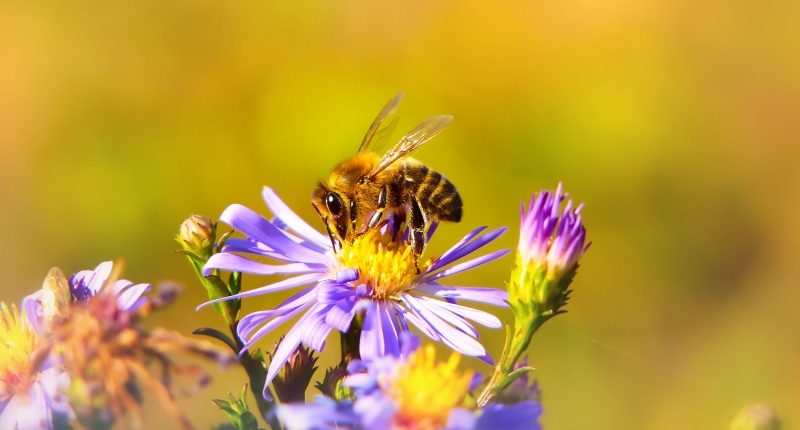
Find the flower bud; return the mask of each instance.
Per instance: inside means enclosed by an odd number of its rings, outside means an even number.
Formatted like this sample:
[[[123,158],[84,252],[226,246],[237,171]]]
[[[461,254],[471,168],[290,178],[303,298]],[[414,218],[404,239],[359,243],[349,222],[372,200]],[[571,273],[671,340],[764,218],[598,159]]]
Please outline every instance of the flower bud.
[[[213,254],[213,248],[216,238],[216,223],[212,223],[209,219],[200,215],[193,214],[183,222],[180,228],[179,234],[176,240],[181,244],[185,251],[191,252],[205,261]]]
[[[337,401],[352,400],[355,398],[355,393],[353,389],[349,387],[343,386],[342,382],[348,374],[346,366],[342,364],[328,369],[322,381],[318,381],[315,386],[322,394]]]
[[[522,207],[520,239],[517,251],[516,263],[509,286],[509,296],[511,305],[517,317],[534,318],[548,318],[556,314],[565,303],[569,293],[568,288],[578,268],[578,262],[588,247],[585,243],[586,232],[580,214],[583,204],[573,210],[571,199],[567,203],[563,211],[559,215],[561,204],[567,195],[562,193],[560,183],[555,192],[544,190],[533,197],[527,211]]]
[[[299,345],[295,351],[278,373],[272,382],[276,394],[278,398],[282,403],[305,402],[305,393],[317,368],[315,365],[318,358],[313,356],[313,351],[308,348]],[[269,358],[272,358],[277,350],[280,342],[278,342]]]
[[[780,422],[771,406],[762,403],[745,406],[737,415],[730,424],[730,430],[779,430],[780,426]]]

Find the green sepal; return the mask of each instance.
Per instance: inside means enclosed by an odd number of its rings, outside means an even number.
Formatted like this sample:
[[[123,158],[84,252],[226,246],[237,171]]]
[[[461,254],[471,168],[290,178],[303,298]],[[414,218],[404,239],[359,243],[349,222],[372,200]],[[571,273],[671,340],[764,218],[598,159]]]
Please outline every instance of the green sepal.
[[[203,278],[204,279],[203,283],[207,290],[209,299],[213,300],[230,296],[231,294],[227,285],[216,275],[213,274]],[[230,325],[237,321],[238,311],[240,307],[240,299],[233,299],[220,302],[214,304],[215,308],[219,310],[225,318],[226,322]]]
[[[227,240],[235,231],[236,230],[230,230],[222,235],[216,245],[214,249],[214,253],[220,253],[224,245]]]

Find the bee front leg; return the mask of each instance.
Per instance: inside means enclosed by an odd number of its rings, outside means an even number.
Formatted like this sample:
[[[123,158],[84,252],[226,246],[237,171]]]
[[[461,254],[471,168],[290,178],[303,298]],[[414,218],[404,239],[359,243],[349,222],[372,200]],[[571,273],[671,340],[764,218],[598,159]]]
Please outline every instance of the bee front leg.
[[[337,238],[335,234],[328,221],[329,220],[326,216],[323,220],[325,224],[327,231],[331,241],[334,253],[338,253],[342,248],[342,244]]]
[[[370,218],[367,224],[367,230],[372,229],[376,227],[380,222],[387,205],[388,186],[383,186],[380,191],[378,197],[377,206],[376,210]]]
[[[425,234],[424,234],[427,222],[426,218],[420,207],[416,198],[411,198],[411,207],[409,223],[409,240],[414,256],[414,261],[417,272],[418,275],[420,271],[418,264],[418,261],[425,249],[427,240]]]

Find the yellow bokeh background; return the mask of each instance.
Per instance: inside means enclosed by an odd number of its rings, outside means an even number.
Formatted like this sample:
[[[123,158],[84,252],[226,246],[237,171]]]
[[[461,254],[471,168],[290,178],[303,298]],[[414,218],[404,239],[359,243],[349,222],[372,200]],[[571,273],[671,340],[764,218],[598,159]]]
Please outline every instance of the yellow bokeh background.
[[[193,212],[216,218],[229,203],[241,203],[267,215],[260,189],[269,184],[310,223],[320,226],[308,199],[312,189],[334,164],[353,154],[372,119],[386,101],[400,90],[406,91],[398,133],[435,114],[453,114],[456,120],[416,156],[454,182],[465,199],[465,215],[461,224],[441,226],[428,252],[432,256],[478,225],[511,227],[492,249],[515,247],[520,200],[562,181],[575,200],[586,203],[585,222],[593,244],[576,279],[568,313],[547,324],[535,338],[529,354],[543,392],[545,429],[723,429],[741,406],[757,400],[773,404],[789,429],[800,424],[800,311],[800,229],[796,221],[800,207],[800,2],[785,0],[763,2],[610,0],[522,1],[245,2],[225,3],[207,1],[67,2],[0,2],[0,218],[4,231],[0,260],[2,300],[16,302],[39,287],[51,265],[72,273],[111,259],[125,258],[125,277],[137,282],[179,281],[187,291],[170,309],[153,316],[146,324],[170,326],[186,334],[201,326],[223,327],[212,308],[194,311],[205,295],[172,239],[181,221]],[[226,419],[208,400],[239,390],[246,380],[242,371],[215,371],[216,382],[194,398],[176,394],[196,425],[203,429]],[[452,279],[450,284],[502,287],[513,259],[508,257]],[[148,429],[172,425],[152,398],[147,401]],[[245,300],[244,312],[273,307],[285,294]],[[483,338],[492,352],[501,349],[501,331],[483,330]],[[332,336],[321,363],[329,366],[336,357],[338,340]],[[245,277],[245,289],[265,285],[270,279]],[[466,364],[488,374],[489,367],[467,359]],[[270,347],[279,333],[260,344]]]

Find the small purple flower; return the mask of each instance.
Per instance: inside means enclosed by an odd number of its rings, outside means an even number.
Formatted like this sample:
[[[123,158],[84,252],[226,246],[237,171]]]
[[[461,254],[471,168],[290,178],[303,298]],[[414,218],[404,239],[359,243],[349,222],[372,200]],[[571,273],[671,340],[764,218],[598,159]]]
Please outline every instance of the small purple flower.
[[[344,384],[356,389],[356,401],[337,403],[328,398],[318,396],[316,404],[283,404],[278,406],[277,414],[288,430],[347,429],[371,429],[375,428],[405,430],[430,429],[465,430],[484,430],[500,428],[507,430],[537,430],[542,428],[537,421],[543,410],[538,402],[527,401],[511,405],[491,404],[480,410],[470,410],[462,407],[472,377],[471,372],[458,372],[459,354],[454,352],[448,362],[436,363],[432,344],[417,350],[418,338],[404,334],[404,347],[407,351],[400,356],[387,356],[379,358],[370,363],[358,361],[352,362],[349,369],[351,375],[345,379]]]
[[[81,271],[73,275],[69,279],[69,286],[75,300],[80,301],[86,300],[99,292],[110,276],[113,266],[113,262],[109,261],[100,264],[93,270],[87,270]],[[141,296],[152,288],[150,284],[134,284],[130,281],[122,279],[116,281],[109,286],[116,297],[118,305],[121,310],[134,311],[148,300]]]
[[[305,313],[287,334],[271,361],[266,386],[301,342],[320,352],[327,336],[333,328],[346,333],[357,312],[365,312],[360,343],[361,359],[368,360],[398,353],[400,332],[408,331],[410,322],[433,340],[443,342],[458,352],[491,361],[482,345],[476,340],[478,332],[467,319],[492,328],[501,328],[501,322],[494,315],[457,304],[456,299],[507,307],[508,293],[497,289],[439,285],[441,278],[476,267],[506,254],[507,250],[496,251],[452,266],[450,265],[488,244],[506,231],[503,227],[479,236],[485,227],[474,230],[439,258],[420,264],[421,274],[416,274],[410,249],[406,244],[393,241],[387,228],[369,230],[334,254],[329,238],[311,227],[285,205],[271,188],[264,187],[263,197],[276,218],[270,221],[242,205],[230,205],[221,216],[221,220],[247,235],[247,239],[228,239],[222,252],[211,257],[203,269],[207,275],[216,269],[263,275],[286,274],[292,277],[260,288],[205,303],[200,307],[225,300],[248,297],[299,287],[304,288],[274,309],[255,312],[242,318],[237,332],[245,344],[245,350],[270,331],[298,314]],[[272,259],[284,264],[267,264],[243,257],[239,253]],[[436,230],[431,226],[429,236]]]
[[[25,297],[22,302],[22,307],[30,317],[33,326],[37,331],[41,329],[42,322],[46,315],[50,315],[58,310],[44,308],[63,306],[76,301],[85,301],[99,293],[108,280],[113,267],[113,262],[108,261],[99,264],[94,270],[84,270],[74,274],[67,280],[59,269],[55,268],[51,270],[45,283],[45,288]],[[151,290],[151,284],[134,284],[130,281],[122,279],[114,282],[108,286],[117,299],[117,304],[121,310],[133,312],[150,299],[141,295]],[[57,296],[64,294],[68,303],[60,303],[60,299],[47,300],[48,297]],[[53,291],[68,288],[70,292],[62,291]]]

